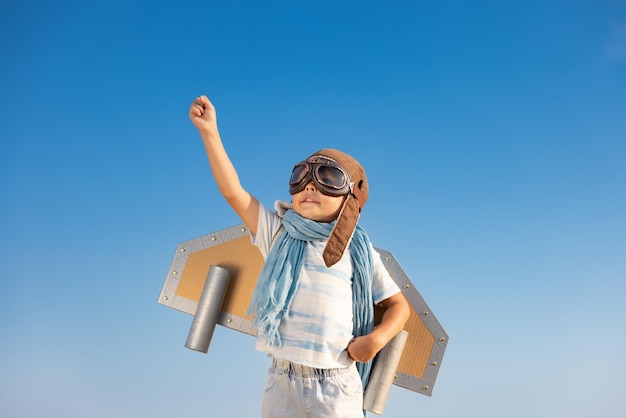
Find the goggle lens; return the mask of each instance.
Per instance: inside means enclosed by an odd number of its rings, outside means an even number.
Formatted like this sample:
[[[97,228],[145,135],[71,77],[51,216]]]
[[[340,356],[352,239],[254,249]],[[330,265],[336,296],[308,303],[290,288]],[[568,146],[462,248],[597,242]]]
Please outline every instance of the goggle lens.
[[[293,185],[297,184],[303,180],[306,176],[309,170],[308,166],[305,164],[299,164],[294,167],[294,168],[291,175],[290,182],[290,186]]]
[[[342,171],[335,167],[328,166],[324,165],[325,166],[318,166],[316,171],[317,177],[318,182],[326,186],[338,189],[342,188],[346,183],[346,179]]]

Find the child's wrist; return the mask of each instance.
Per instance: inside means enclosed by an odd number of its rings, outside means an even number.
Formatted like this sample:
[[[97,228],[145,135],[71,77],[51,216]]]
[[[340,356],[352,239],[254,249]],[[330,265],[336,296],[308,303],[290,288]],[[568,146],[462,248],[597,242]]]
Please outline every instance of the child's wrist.
[[[216,125],[212,125],[212,126],[203,127],[198,129],[201,136],[203,138],[211,139],[212,138],[219,137],[219,133],[218,129]]]

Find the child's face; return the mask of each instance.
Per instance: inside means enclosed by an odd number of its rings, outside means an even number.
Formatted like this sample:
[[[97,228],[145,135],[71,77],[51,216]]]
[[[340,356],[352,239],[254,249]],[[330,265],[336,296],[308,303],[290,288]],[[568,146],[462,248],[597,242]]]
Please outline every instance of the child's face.
[[[297,193],[292,196],[292,205],[294,210],[303,217],[319,222],[331,222],[335,220],[341,210],[345,196],[329,196],[321,193],[311,181],[303,190]]]

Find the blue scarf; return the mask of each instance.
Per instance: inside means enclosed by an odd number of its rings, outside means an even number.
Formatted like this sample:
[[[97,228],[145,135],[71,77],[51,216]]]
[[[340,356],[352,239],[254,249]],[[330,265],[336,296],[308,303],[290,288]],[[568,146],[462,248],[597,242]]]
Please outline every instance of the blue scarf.
[[[281,347],[281,341],[278,328],[283,317],[288,317],[291,303],[298,288],[304,253],[307,241],[322,241],[327,240],[335,223],[320,223],[302,217],[291,209],[284,214],[283,223],[286,233],[280,234],[271,248],[257,282],[248,312],[254,319],[254,325],[267,339],[267,345],[274,347]],[[353,319],[353,336],[365,335],[373,331],[374,319],[374,311],[372,291],[373,260],[369,238],[363,229],[357,225],[349,246],[349,252],[353,269],[352,284]],[[357,363],[364,389],[367,384],[371,367],[371,361],[366,363]]]

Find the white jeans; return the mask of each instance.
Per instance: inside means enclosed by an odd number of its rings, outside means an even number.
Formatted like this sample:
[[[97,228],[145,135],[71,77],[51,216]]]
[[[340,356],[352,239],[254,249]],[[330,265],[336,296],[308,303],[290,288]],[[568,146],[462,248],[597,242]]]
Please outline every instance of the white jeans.
[[[363,418],[363,395],[361,379],[355,365],[342,369],[317,369],[282,360],[274,359],[269,371],[263,400],[262,413],[262,418]]]

